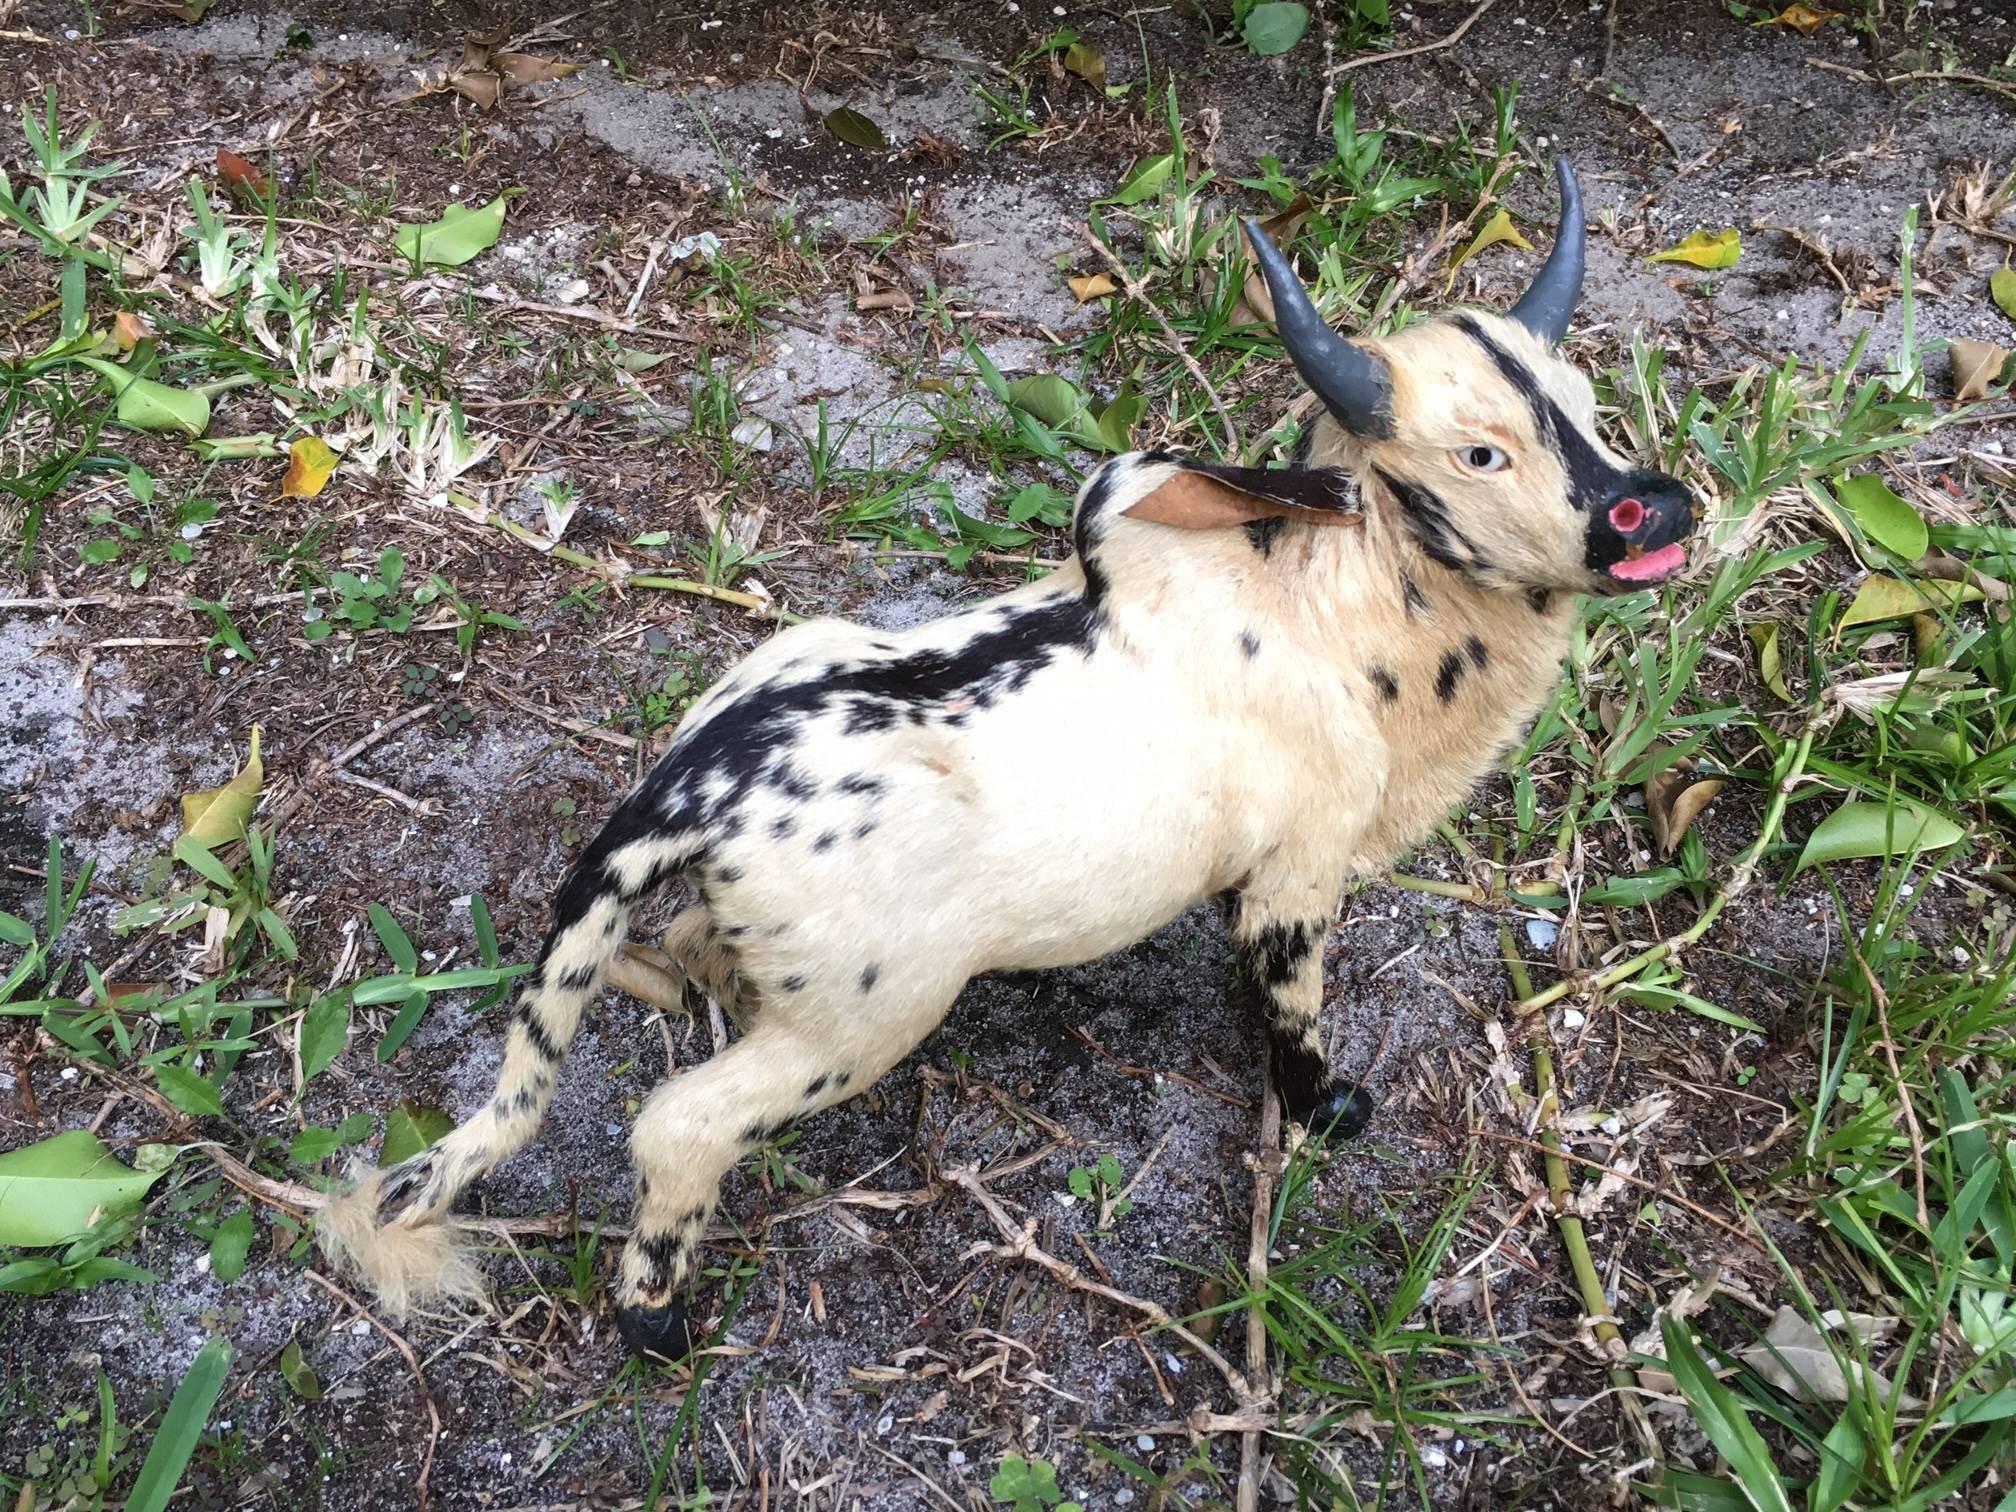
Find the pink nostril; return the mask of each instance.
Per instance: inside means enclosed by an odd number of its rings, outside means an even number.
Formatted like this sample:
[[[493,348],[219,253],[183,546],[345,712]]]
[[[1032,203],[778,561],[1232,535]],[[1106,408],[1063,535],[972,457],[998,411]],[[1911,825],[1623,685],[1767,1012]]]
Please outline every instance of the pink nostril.
[[[1634,498],[1626,498],[1613,506],[1609,512],[1609,521],[1618,532],[1627,534],[1636,530],[1642,525],[1646,512],[1642,503]]]

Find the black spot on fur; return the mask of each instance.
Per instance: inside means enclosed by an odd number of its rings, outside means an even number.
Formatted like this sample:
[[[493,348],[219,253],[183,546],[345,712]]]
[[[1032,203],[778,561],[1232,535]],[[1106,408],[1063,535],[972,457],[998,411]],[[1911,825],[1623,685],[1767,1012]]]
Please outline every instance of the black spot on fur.
[[[513,1096],[513,1110],[519,1114],[529,1114],[537,1105],[537,1095],[531,1087],[520,1088]]]
[[[537,1015],[521,1000],[516,1015],[516,1022],[524,1028],[530,1045],[541,1058],[548,1062],[557,1062],[564,1058],[564,1050],[550,1036]]]
[[[836,842],[838,837],[835,831],[825,831],[815,838],[812,848],[815,852],[824,852],[830,849]]]
[[[856,826],[853,832],[853,837],[858,840],[868,838],[878,827],[878,821],[871,819],[863,821]]]
[[[557,985],[560,990],[575,992],[583,991],[590,987],[594,980],[597,968],[591,963],[570,969],[559,977]]]
[[[873,698],[855,698],[848,703],[846,719],[843,724],[843,733],[853,735],[886,731],[894,724],[897,716],[897,706],[889,702]]]
[[[739,939],[747,936],[750,932],[750,925],[739,925],[729,926],[719,931],[722,938],[729,939]]]
[[[1547,613],[1551,607],[1552,596],[1549,590],[1542,588],[1527,589],[1526,595],[1527,601],[1532,610],[1538,614]]]
[[[1261,648],[1261,640],[1250,630],[1243,630],[1239,637],[1239,646],[1244,656],[1249,660],[1255,658]]]
[[[1263,559],[1270,557],[1279,536],[1289,522],[1285,516],[1273,516],[1247,521],[1243,527],[1253,548]]]
[[[765,780],[789,799],[800,802],[808,801],[817,795],[817,785],[791,762],[787,757],[779,756],[765,773]]]
[[[871,964],[862,971],[859,980],[860,991],[865,994],[873,989],[879,976],[879,964]]]
[[[1262,927],[1257,936],[1237,943],[1238,952],[1255,982],[1271,992],[1292,980],[1321,940],[1321,929],[1302,922],[1291,923],[1271,922]]]
[[[795,680],[772,679],[720,705],[713,716],[682,734],[619,813],[633,811],[638,833],[696,835],[714,833],[760,780],[768,780],[795,797],[801,778],[788,759],[810,721],[838,710],[852,733],[861,720],[885,729],[900,710],[917,722],[963,697],[1017,692],[1061,656],[1090,654],[1099,624],[1089,565],[1086,593],[1060,591],[992,613],[961,643],[918,650],[849,667],[831,667]]]
[[[783,815],[774,820],[770,827],[770,833],[773,838],[780,839],[788,838],[796,831],[797,825],[796,819],[789,815]]]
[[[886,790],[886,785],[882,780],[859,773],[854,773],[842,778],[836,786],[836,791],[842,794],[859,796],[880,797]]]
[[[1429,603],[1425,595],[1409,574],[1403,571],[1400,575],[1400,579],[1403,607],[1407,617],[1414,618],[1429,611]]]
[[[746,1145],[765,1145],[790,1128],[793,1120],[788,1117],[753,1122],[746,1126],[741,1138]]]
[[[1479,637],[1473,635],[1466,640],[1465,651],[1473,666],[1480,672],[1487,668],[1490,660],[1488,649]]]
[[[1451,570],[1468,573],[1489,568],[1489,564],[1455,523],[1448,505],[1430,490],[1401,481],[1382,469],[1376,475],[1399,504],[1404,522],[1426,555]]]
[[[716,869],[715,875],[719,882],[732,885],[740,881],[744,874],[741,868],[730,865],[722,865]]]
[[[1392,672],[1382,665],[1376,664],[1369,669],[1368,677],[1381,700],[1388,703],[1397,700],[1400,690],[1398,680]]]
[[[801,975],[795,974],[784,978],[778,984],[782,991],[795,993],[804,989],[807,980]]]
[[[1464,671],[1464,662],[1462,656],[1452,650],[1444,654],[1439,664],[1435,689],[1438,699],[1445,703],[1452,701]]]
[[[807,1084],[803,1094],[806,1101],[816,1100],[832,1083],[833,1078],[831,1073],[823,1073]]]
[[[1084,605],[1096,616],[1110,587],[1110,580],[1097,556],[1097,546],[1109,522],[1105,518],[1105,509],[1120,471],[1118,460],[1103,465],[1087,483],[1073,519],[1073,543],[1085,577]]]

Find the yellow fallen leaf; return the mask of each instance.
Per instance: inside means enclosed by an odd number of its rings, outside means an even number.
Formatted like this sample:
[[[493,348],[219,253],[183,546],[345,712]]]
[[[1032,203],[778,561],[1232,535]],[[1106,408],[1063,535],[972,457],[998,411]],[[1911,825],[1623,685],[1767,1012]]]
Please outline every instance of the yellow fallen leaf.
[[[1779,638],[1779,626],[1771,622],[1758,622],[1749,626],[1747,634],[1758,654],[1760,676],[1768,689],[1782,701],[1789,704],[1794,701],[1785,681]]]
[[[249,754],[243,767],[222,788],[183,795],[183,837],[208,851],[241,838],[258,800],[263,784],[263,769],[259,752],[260,729],[255,723],[251,731]]]
[[[130,351],[140,342],[153,336],[154,332],[144,317],[132,312],[122,311],[115,316],[114,335],[118,347],[123,351]]]
[[[1451,263],[1445,292],[1453,288],[1458,271],[1463,264],[1488,247],[1505,242],[1530,251],[1532,246],[1513,224],[1508,211],[1502,205],[1491,216],[1473,239]]]
[[[1740,234],[1735,228],[1729,228],[1718,232],[1697,230],[1676,246],[1650,255],[1650,261],[1685,263],[1699,268],[1713,270],[1724,269],[1735,265],[1741,254]]]
[[[2009,350],[1988,342],[1965,339],[1955,339],[1949,343],[1955,398],[1963,403],[1983,398],[1991,385],[1997,381],[2010,355]]]
[[[1108,274],[1096,273],[1090,275],[1068,278],[1067,283],[1078,303],[1083,304],[1118,292],[1117,286]]]
[[[1803,0],[1797,0],[1776,15],[1765,19],[1760,25],[1779,24],[1788,26],[1804,34],[1810,34],[1830,20],[1836,19],[1838,13],[1821,7],[1803,3]]]
[[[451,88],[473,101],[480,108],[486,110],[494,108],[502,94],[503,80],[499,75],[489,72],[472,70],[456,74],[450,81]]]
[[[282,483],[282,497],[315,498],[321,493],[339,461],[339,456],[325,443],[312,435],[295,439],[290,448],[290,462]]]
[[[1863,583],[1837,625],[1837,633],[1859,625],[1907,618],[1940,608],[1952,610],[1965,603],[1980,601],[1985,595],[1971,584],[1932,579],[1909,581],[1881,574],[1871,574]]]
[[[1242,234],[1239,239],[1243,255],[1244,272],[1240,300],[1235,304],[1229,323],[1235,327],[1258,323],[1271,323],[1276,317],[1271,294],[1253,256],[1252,248]],[[1295,236],[1314,208],[1307,195],[1298,195],[1288,206],[1261,221],[1261,227],[1277,246],[1284,245]]]

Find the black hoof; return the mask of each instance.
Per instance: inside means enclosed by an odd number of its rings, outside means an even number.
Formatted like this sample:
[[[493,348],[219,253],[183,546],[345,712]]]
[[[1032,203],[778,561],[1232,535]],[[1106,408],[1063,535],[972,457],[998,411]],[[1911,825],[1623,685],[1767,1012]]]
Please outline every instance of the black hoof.
[[[1330,1141],[1343,1141],[1357,1137],[1368,1126],[1374,1106],[1373,1099],[1363,1087],[1334,1082],[1308,1107],[1288,1107],[1289,1117],[1306,1126],[1313,1137]]]
[[[693,1342],[690,1333],[686,1301],[676,1296],[662,1307],[654,1308],[619,1306],[617,1310],[618,1329],[630,1352],[639,1358],[660,1357],[667,1361],[678,1361],[690,1352]]]

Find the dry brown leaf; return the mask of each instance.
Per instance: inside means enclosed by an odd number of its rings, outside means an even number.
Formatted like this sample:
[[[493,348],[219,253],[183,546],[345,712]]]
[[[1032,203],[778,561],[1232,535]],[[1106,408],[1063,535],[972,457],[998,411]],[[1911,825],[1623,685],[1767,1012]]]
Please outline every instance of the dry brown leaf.
[[[856,301],[857,309],[865,311],[891,310],[908,312],[915,307],[908,292],[899,288],[890,288],[859,296]]]
[[[2009,350],[1988,342],[1956,338],[1950,344],[1951,371],[1956,400],[1967,402],[1985,397],[1990,386],[1996,382],[2011,354]]]
[[[1272,298],[1253,258],[1250,244],[1242,234],[1240,240],[1244,255],[1241,297],[1229,318],[1232,326],[1273,322],[1275,314]],[[1260,221],[1261,227],[1278,247],[1292,238],[1306,220],[1313,206],[1307,195],[1298,195],[1287,207]]]
[[[1107,273],[1095,273],[1090,275],[1068,278],[1067,283],[1077,302],[1082,305],[1096,299],[1118,293],[1118,287]]]
[[[1850,1397],[1847,1373],[1821,1331],[1851,1331],[1866,1350],[1895,1332],[1898,1319],[1832,1311],[1821,1314],[1819,1329],[1790,1306],[1780,1306],[1767,1330],[1763,1341],[1742,1352],[1741,1359],[1769,1383],[1792,1396],[1810,1401],[1845,1402]],[[1894,1388],[1880,1372],[1870,1369],[1867,1382],[1891,1400]],[[1861,1367],[1853,1358],[1854,1345],[1845,1340],[1836,1347],[1849,1356],[1848,1366],[1859,1375]],[[1907,1392],[1896,1398],[1897,1405],[1912,1411],[1923,1404]]]
[[[140,342],[151,338],[155,333],[143,317],[133,312],[121,311],[115,316],[114,337],[121,350],[130,351]]]
[[[1724,787],[1724,779],[1716,777],[1695,779],[1690,776],[1694,766],[1691,760],[1684,760],[1650,778],[1644,786],[1646,806],[1662,856],[1669,856],[1676,850],[1691,826]]]
[[[458,73],[451,78],[450,85],[457,92],[470,99],[481,108],[487,110],[494,108],[502,94],[503,81],[497,74],[473,70]]]
[[[586,65],[581,63],[565,62],[533,54],[508,52],[495,55],[490,64],[508,85],[520,86],[566,79],[581,71]]]

